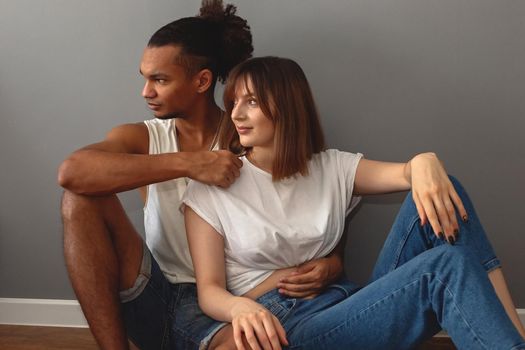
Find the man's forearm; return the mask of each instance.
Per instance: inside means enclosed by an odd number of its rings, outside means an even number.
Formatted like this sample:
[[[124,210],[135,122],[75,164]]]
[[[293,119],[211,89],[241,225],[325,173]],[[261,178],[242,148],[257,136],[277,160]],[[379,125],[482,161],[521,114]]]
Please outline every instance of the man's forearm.
[[[191,166],[190,156],[185,152],[153,155],[118,153],[88,149],[77,151],[62,163],[59,169],[58,182],[62,187],[76,193],[87,195],[103,195],[121,192],[141,187],[150,184],[186,176]]]

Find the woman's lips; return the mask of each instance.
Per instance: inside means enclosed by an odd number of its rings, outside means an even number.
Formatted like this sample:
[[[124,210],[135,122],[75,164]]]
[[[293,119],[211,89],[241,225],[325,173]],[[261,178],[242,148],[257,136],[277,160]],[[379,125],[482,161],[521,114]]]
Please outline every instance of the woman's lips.
[[[236,127],[238,133],[241,134],[245,134],[249,133],[252,129],[253,128],[245,127],[238,127],[240,126]]]

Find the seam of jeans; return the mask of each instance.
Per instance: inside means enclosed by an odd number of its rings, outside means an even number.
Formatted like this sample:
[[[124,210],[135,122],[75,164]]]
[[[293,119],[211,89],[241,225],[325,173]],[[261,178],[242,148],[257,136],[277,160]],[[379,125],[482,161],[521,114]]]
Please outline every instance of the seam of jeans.
[[[161,345],[161,349],[167,349],[169,346],[169,331],[168,320],[170,317],[168,316],[164,321],[164,327]]]
[[[455,301],[455,295],[449,288],[448,284],[433,274],[430,274],[435,276],[436,281],[441,284],[445,287],[445,291],[450,294],[452,303],[457,312],[461,317],[464,323],[468,328],[474,336],[474,339],[478,340],[478,343],[483,346],[483,348],[488,350],[489,349],[476,332],[475,332],[473,327],[469,324],[464,315],[461,309]]]
[[[332,284],[328,286],[327,289],[330,288],[336,289],[340,291],[342,291],[346,298],[348,298],[351,294],[342,286],[338,284]]]
[[[521,342],[523,343],[518,344],[513,346],[510,350],[525,350],[525,343]]]
[[[419,218],[420,217],[416,215],[412,220],[411,224],[408,227],[408,229],[403,236],[403,238],[398,246],[398,247],[394,261],[390,271],[392,271],[398,267],[399,265],[399,258],[400,260],[402,250],[408,240],[409,234],[413,231],[414,225],[418,222]]]
[[[178,333],[173,336],[177,336],[177,335],[184,339],[186,343],[190,342],[191,344],[195,345],[196,348],[199,348],[201,342],[199,341],[194,340],[191,333],[189,333],[182,329],[178,327],[174,326],[172,330],[173,330],[174,333]]]
[[[282,308],[285,309],[285,313],[284,314],[281,318],[280,321],[281,323],[285,323],[287,319],[287,318],[291,312],[295,307],[297,302],[297,299],[295,298],[291,299],[288,299],[293,301],[292,305],[288,308],[285,308],[285,307],[281,305]]]

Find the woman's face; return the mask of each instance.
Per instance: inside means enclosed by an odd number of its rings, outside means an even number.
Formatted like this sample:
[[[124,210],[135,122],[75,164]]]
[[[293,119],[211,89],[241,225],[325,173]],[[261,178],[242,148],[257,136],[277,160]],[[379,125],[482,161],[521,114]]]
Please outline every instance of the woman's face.
[[[251,79],[247,80],[247,87],[244,83],[244,79],[240,79],[236,84],[234,106],[231,116],[233,122],[239,135],[241,145],[245,147],[273,148],[273,144],[275,129],[274,124],[262,111],[256,97],[249,91],[254,91]]]

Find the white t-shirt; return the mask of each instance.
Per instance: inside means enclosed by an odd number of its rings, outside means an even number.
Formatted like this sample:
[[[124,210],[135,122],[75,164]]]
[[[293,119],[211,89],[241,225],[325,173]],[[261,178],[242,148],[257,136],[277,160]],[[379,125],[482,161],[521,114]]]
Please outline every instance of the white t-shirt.
[[[356,168],[363,154],[356,154],[334,150],[328,150],[314,155],[308,164],[309,176],[299,175],[274,183],[270,174],[252,164],[246,157],[242,157],[243,164],[240,177],[227,189],[205,185],[195,181],[191,181],[182,200],[224,237],[227,287],[233,295],[241,295],[252,289],[266,279],[274,270],[298,265],[310,260],[326,256],[335,248],[343,233],[346,215],[354,208],[360,198],[352,196]]]

